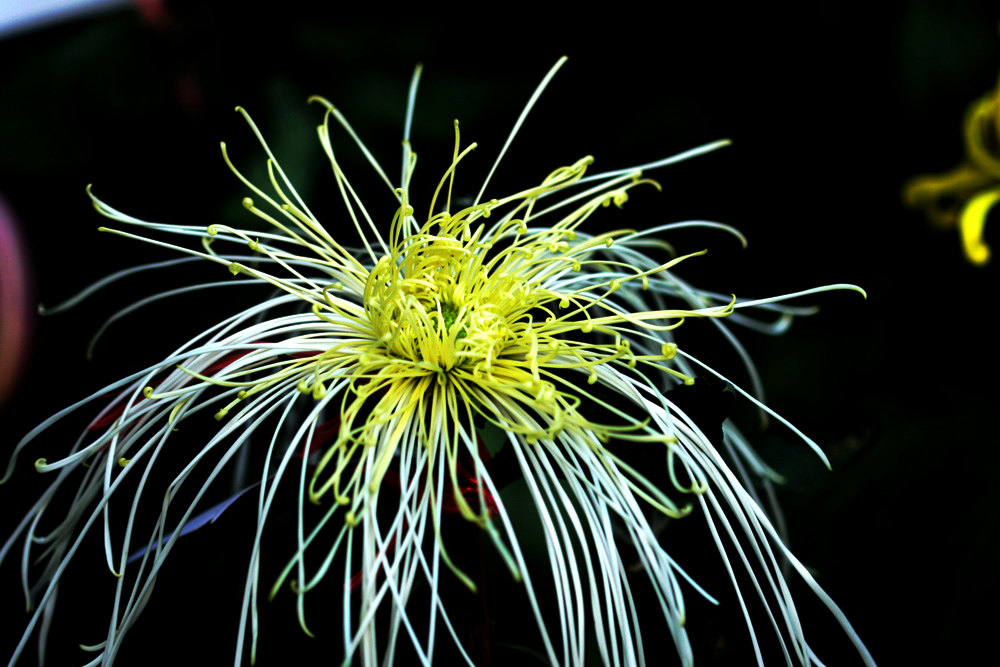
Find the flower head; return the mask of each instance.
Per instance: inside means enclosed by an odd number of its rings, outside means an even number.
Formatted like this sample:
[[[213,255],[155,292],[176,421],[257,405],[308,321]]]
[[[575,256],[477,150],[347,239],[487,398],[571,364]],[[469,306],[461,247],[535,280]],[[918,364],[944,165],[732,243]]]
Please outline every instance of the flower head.
[[[922,209],[931,221],[940,227],[958,227],[961,236],[964,253],[970,262],[981,265],[989,261],[990,249],[983,239],[986,220],[991,210],[1000,199],[1000,87],[976,100],[968,107],[963,124],[965,155],[963,161],[948,173],[916,175],[903,188],[903,200],[909,207]]]
[[[451,162],[422,216],[411,203],[409,185],[417,161],[408,139],[419,68],[411,86],[400,183],[394,185],[339,111],[327,101],[319,136],[361,247],[350,250],[303,203],[247,114],[240,109],[268,155],[269,192],[249,182],[222,151],[226,162],[251,191],[243,206],[267,225],[266,231],[144,222],[119,211],[90,194],[99,213],[133,230],[105,229],[225,266],[242,283],[273,290],[250,309],[225,318],[163,359],[61,412],[57,418],[114,392],[71,451],[57,461],[37,460],[36,469],[58,477],[5,545],[0,559],[23,537],[26,578],[40,517],[60,486],[79,483],[69,514],[47,535],[41,591],[18,654],[43,613],[51,609],[64,566],[103,514],[107,566],[118,576],[108,637],[92,649],[109,664],[149,598],[157,573],[184,534],[204,524],[249,490],[258,496],[257,527],[250,550],[235,664],[242,662],[247,625],[255,652],[261,555],[278,486],[298,485],[297,542],[270,545],[288,558],[270,593],[291,585],[302,626],[309,633],[307,594],[330,576],[342,582],[343,659],[392,664],[398,642],[407,642],[421,663],[432,663],[437,632],[444,627],[470,665],[439,590],[444,576],[455,577],[473,590],[477,582],[450,556],[448,513],[480,526],[525,592],[548,662],[580,665],[591,641],[605,664],[642,664],[645,652],[632,587],[651,586],[682,662],[692,662],[683,590],[712,597],[685,574],[653,527],[656,516],[703,515],[754,638],[751,612],[737,582],[748,576],[788,662],[814,662],[781,570],[783,560],[822,598],[869,662],[867,653],[842,614],[785,546],[755,497],[745,466],[762,479],[778,479],[730,423],[723,424],[725,453],[672,401],[669,389],[701,375],[726,379],[686,351],[673,333],[687,318],[709,318],[742,354],[724,319],[775,332],[805,310],[781,303],[793,297],[852,286],[834,285],[752,302],[696,289],[673,273],[676,265],[695,254],[675,257],[657,235],[692,225],[740,234],[715,222],[679,222],[643,231],[589,232],[587,221],[600,207],[624,205],[632,188],[656,184],[641,173],[717,148],[718,142],[639,168],[588,176],[593,159],[587,156],[515,194],[485,200],[489,176],[472,204],[459,208],[452,197],[456,170],[476,144],[463,147],[457,121]],[[339,165],[330,131],[338,125],[347,132],[399,202],[387,234],[382,234]],[[504,456],[523,481],[541,525],[549,568],[530,567],[521,545],[523,522],[509,513],[503,497],[504,476],[493,463]],[[149,488],[145,481],[170,443],[198,413],[213,413],[219,425],[164,489]],[[205,509],[216,479],[234,460],[261,466],[235,497]],[[639,451],[662,461],[664,488],[633,457]],[[413,597],[418,588],[431,599],[430,619],[414,620]],[[160,241],[154,233],[200,238],[202,249]],[[125,533],[112,534],[108,517],[125,502]],[[516,123],[508,144],[561,61],[546,76]],[[555,599],[559,621],[544,619],[540,595]],[[159,507],[152,525],[138,525],[139,507]],[[749,308],[778,314],[773,323],[740,314]],[[645,579],[630,576],[623,552],[638,560]],[[323,509],[316,522],[305,519],[306,500]],[[45,430],[50,420],[21,440],[18,452]],[[139,477],[131,496],[121,497],[123,481]],[[750,391],[736,390],[767,411]],[[176,259],[133,270],[164,268]]]

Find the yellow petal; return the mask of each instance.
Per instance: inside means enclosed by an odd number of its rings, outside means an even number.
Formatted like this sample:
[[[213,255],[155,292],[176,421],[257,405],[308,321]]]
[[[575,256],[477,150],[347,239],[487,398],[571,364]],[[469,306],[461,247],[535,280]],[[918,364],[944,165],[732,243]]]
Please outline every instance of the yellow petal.
[[[987,216],[990,210],[1000,198],[1000,188],[981,192],[970,199],[962,211],[959,222],[959,226],[966,255],[974,264],[984,264],[989,260],[990,254],[989,248],[983,241],[983,232]]]

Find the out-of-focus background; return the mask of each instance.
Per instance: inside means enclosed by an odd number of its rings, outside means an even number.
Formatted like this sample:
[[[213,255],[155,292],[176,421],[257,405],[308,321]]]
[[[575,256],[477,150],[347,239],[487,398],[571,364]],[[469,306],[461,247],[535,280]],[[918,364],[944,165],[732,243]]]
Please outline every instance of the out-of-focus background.
[[[218,141],[226,141],[236,162],[259,182],[266,178],[260,149],[233,107],[247,108],[304,197],[334,231],[347,223],[314,131],[323,114],[306,97],[323,94],[342,110],[392,176],[397,173],[406,91],[413,65],[425,64],[412,136],[419,158],[416,192],[430,192],[450,157],[454,118],[460,119],[464,140],[480,144],[458,175],[457,190],[474,194],[535,85],[560,55],[571,58],[541,99],[496,175],[495,193],[535,184],[551,170],[590,153],[600,169],[632,166],[728,136],[732,147],[652,173],[664,191],[638,190],[622,211],[602,211],[593,225],[642,227],[686,219],[716,220],[736,226],[750,239],[747,250],[727,235],[685,231],[670,238],[680,253],[710,248],[678,271],[700,286],[743,296],[768,296],[840,281],[862,285],[869,299],[845,292],[812,297],[823,309],[776,339],[748,332],[741,337],[759,364],[771,406],[823,445],[835,466],[829,473],[777,422],[761,433],[751,409],[736,408],[748,435],[789,482],[779,491],[792,548],[847,614],[877,660],[884,664],[968,664],[973,649],[993,636],[999,572],[1000,449],[994,431],[998,354],[992,321],[999,264],[975,267],[964,259],[956,231],[938,229],[900,204],[901,187],[914,174],[950,170],[962,157],[961,119],[969,103],[995,86],[1000,67],[1000,10],[991,2],[894,2],[863,9],[847,2],[810,3],[793,9],[692,7],[668,2],[653,11],[624,5],[590,15],[574,8],[564,21],[539,23],[501,6],[450,13],[443,19],[349,21],[339,11],[139,0],[105,5],[100,12],[0,28],[0,191],[7,221],[17,219],[24,248],[22,270],[7,253],[0,274],[9,308],[2,313],[3,369],[22,369],[0,412],[0,459],[34,424],[112,380],[154,361],[240,300],[222,290],[213,299],[165,301],[113,325],[86,360],[89,339],[115,310],[174,282],[149,275],[116,285],[68,312],[36,320],[19,315],[18,299],[53,305],[113,271],[173,254],[96,231],[103,222],[85,196],[87,183],[108,203],[139,218],[195,225],[245,220],[242,188],[219,157]],[[236,634],[235,605],[213,594],[220,561],[205,553],[206,568],[186,574],[192,592],[175,594],[168,613],[135,630],[142,652],[171,653],[207,635],[228,648]],[[15,481],[0,488],[0,522],[5,534],[41,487],[29,462],[67,444],[39,441],[22,460]],[[802,594],[806,630],[829,665],[857,663],[830,618]],[[390,220],[395,203],[343,134],[339,153],[380,220]],[[8,652],[22,629],[15,554],[2,566],[0,648]],[[706,664],[740,664],[745,639],[707,630],[694,652]],[[693,327],[685,344],[714,352],[716,367],[745,382],[737,360],[707,328]],[[97,599],[61,599],[68,615],[103,617],[111,600],[109,583]],[[58,652],[92,639],[61,630]],[[241,577],[246,557],[221,560]],[[0,239],[8,253],[16,246],[9,228]],[[227,279],[207,266],[197,275]]]

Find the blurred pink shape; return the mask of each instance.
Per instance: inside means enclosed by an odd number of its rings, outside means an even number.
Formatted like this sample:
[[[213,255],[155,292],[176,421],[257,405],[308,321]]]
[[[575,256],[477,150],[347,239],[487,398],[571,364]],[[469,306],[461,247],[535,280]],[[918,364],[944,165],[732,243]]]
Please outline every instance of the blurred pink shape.
[[[4,201],[0,197],[0,405],[6,402],[13,391],[29,357],[34,314],[31,302],[31,278],[25,249],[14,218]]]

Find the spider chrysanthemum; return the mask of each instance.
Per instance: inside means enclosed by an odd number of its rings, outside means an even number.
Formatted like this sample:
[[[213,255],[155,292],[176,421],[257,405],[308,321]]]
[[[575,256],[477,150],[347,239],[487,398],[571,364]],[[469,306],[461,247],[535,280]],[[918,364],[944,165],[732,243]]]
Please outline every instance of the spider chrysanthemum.
[[[256,650],[262,548],[288,559],[284,570],[266,583],[271,595],[296,595],[300,623],[309,632],[308,593],[332,578],[342,599],[317,601],[342,608],[343,663],[393,664],[401,641],[419,662],[430,665],[443,632],[469,664],[474,662],[454,629],[454,614],[439,593],[444,576],[477,585],[451,553],[455,515],[482,528],[516,582],[537,625],[539,650],[550,664],[582,665],[588,655],[612,665],[644,664],[646,657],[634,596],[637,587],[651,588],[682,663],[692,663],[684,599],[687,590],[711,599],[668,554],[670,532],[653,530],[658,517],[702,516],[744,616],[758,664],[765,660],[755,634],[766,626],[789,665],[819,662],[807,643],[783,573],[785,563],[823,600],[868,663],[871,659],[843,615],[786,547],[753,492],[753,479],[777,479],[730,422],[723,423],[723,452],[671,398],[670,389],[702,377],[726,379],[687,351],[673,332],[688,318],[709,318],[742,355],[727,320],[777,332],[801,309],[781,304],[792,297],[851,286],[837,284],[753,302],[696,289],[673,273],[679,258],[657,237],[673,229],[698,226],[738,233],[719,223],[678,222],[642,231],[588,232],[588,218],[604,205],[621,206],[647,171],[714,149],[721,141],[639,168],[589,175],[589,156],[512,195],[486,199],[490,177],[469,205],[456,206],[452,193],[456,170],[475,145],[462,146],[457,121],[451,164],[419,213],[408,189],[416,161],[408,138],[420,68],[410,88],[400,182],[394,185],[336,107],[317,97],[326,110],[319,137],[361,246],[352,250],[332,235],[297,194],[249,116],[242,112],[267,153],[268,191],[246,180],[222,148],[225,161],[251,192],[243,204],[267,229],[149,223],[133,218],[90,195],[99,213],[136,231],[106,230],[192,255],[138,268],[134,272],[202,259],[228,268],[236,280],[265,288],[265,297],[177,348],[161,362],[128,376],[58,414],[21,440],[15,455],[56,420],[102,397],[106,403],[66,455],[34,466],[57,477],[0,551],[0,561],[24,541],[22,577],[32,616],[13,660],[52,607],[64,570],[94,526],[103,525],[107,567],[117,576],[108,633],[90,664],[110,664],[150,596],[156,576],[185,535],[226,509],[206,502],[223,470],[259,464],[238,495],[257,495],[257,528],[245,558],[247,573],[234,664]],[[387,233],[372,219],[338,163],[330,130],[339,124],[399,202]],[[175,475],[157,485],[154,468],[173,455],[168,446],[201,412],[219,421]],[[298,501],[295,542],[266,542],[277,489],[293,487]],[[509,514],[495,461],[503,456],[527,492],[538,523]],[[548,561],[529,563],[522,548],[524,526],[538,526]],[[54,526],[42,516],[63,488],[75,501]],[[560,60],[531,97],[494,166],[499,162]],[[200,248],[155,240],[157,232],[202,240]],[[777,315],[772,323],[746,317],[747,308]],[[321,508],[317,519],[307,521],[304,506],[310,501]],[[637,462],[636,453],[662,467],[654,474]],[[40,565],[32,566],[38,542],[45,544]],[[752,391],[735,390],[766,411]],[[816,444],[774,414],[820,454]]]
[[[991,249],[984,239],[985,226],[990,213],[1000,200],[1000,85],[971,104],[966,112],[963,124],[964,144],[964,158],[960,164],[948,172],[933,174],[924,174],[911,178],[903,187],[903,200],[908,206],[922,210],[933,223],[943,228],[955,227],[959,230],[964,252],[970,262],[981,266],[990,261]]]

